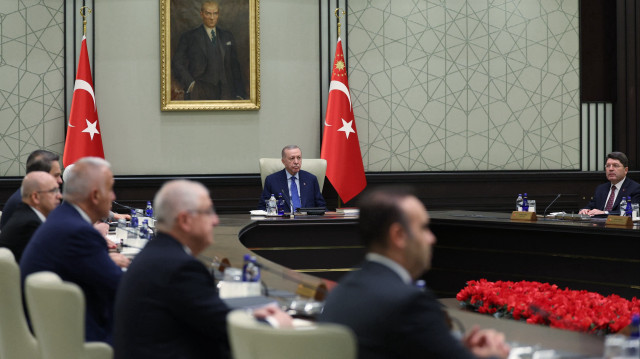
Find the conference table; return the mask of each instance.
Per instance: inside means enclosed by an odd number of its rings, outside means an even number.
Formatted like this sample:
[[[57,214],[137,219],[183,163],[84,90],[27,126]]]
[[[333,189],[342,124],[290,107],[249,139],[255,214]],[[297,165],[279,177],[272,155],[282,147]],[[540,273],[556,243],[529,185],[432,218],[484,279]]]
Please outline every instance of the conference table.
[[[605,228],[604,223],[540,220],[534,223],[510,222],[508,213],[453,211],[431,211],[431,228],[439,239],[434,249],[433,268],[425,277],[428,286],[437,292],[451,316],[461,321],[467,329],[476,324],[505,332],[510,342],[556,349],[589,357],[600,357],[603,349],[603,337],[498,319],[462,310],[453,297],[471,279],[533,280],[558,279],[588,287],[592,286],[633,291],[631,268],[638,269],[639,264],[636,240],[640,232],[637,227],[630,229]],[[254,253],[267,271],[263,271],[263,278],[268,287],[295,293],[300,283],[311,286],[323,283],[330,289],[340,277],[357,268],[366,253],[357,235],[357,217],[334,214],[322,216],[272,217],[252,217],[248,215],[220,215],[220,224],[215,230],[215,243],[203,253],[206,258],[228,258],[234,267],[241,267],[243,254]],[[610,265],[627,268],[629,276],[616,274],[614,278],[593,280],[583,273],[590,264],[598,264],[596,272]],[[549,263],[560,269],[558,273],[545,269]],[[579,271],[571,266],[581,263]]]

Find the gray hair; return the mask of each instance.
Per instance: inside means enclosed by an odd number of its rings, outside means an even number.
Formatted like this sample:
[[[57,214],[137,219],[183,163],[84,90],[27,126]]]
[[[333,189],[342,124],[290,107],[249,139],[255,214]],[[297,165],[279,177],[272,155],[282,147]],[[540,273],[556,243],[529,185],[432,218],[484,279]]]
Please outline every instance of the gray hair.
[[[296,149],[300,149],[301,148],[297,145],[288,145],[284,147],[281,152],[281,158],[285,159],[285,151],[288,150]]]
[[[194,211],[198,209],[200,196],[203,194],[209,195],[209,191],[205,186],[198,182],[189,180],[173,180],[164,184],[157,193],[154,199],[153,204],[156,220],[156,225],[160,231],[171,231],[179,214],[186,211]]]
[[[79,202],[86,200],[92,191],[100,182],[103,169],[111,169],[111,165],[104,159],[97,157],[84,157],[74,163],[73,167],[67,169],[65,172],[69,172],[63,185],[64,191],[64,200],[72,203]]]

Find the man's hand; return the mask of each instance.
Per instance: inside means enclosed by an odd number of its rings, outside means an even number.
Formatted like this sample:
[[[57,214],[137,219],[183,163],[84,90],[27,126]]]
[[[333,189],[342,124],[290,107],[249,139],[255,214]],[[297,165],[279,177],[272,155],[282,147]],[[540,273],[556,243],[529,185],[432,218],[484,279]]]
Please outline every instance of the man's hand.
[[[291,328],[293,325],[293,318],[275,305],[269,305],[254,310],[253,314],[256,318],[268,320],[266,321],[274,327],[281,328]]]
[[[129,258],[128,258],[120,253],[114,252],[110,252],[109,255],[110,257],[117,266],[121,268],[125,268],[129,266],[130,262]]]
[[[604,211],[597,209],[586,209],[586,208],[579,211],[579,214],[585,214],[591,216],[605,214],[605,211]]]
[[[479,357],[488,357],[495,356],[506,359],[508,357],[510,349],[509,345],[505,343],[505,339],[504,334],[491,329],[480,329],[475,325],[468,334],[464,337],[463,342],[468,349],[474,354]]]
[[[131,218],[132,217],[128,214],[123,214],[115,213],[114,211],[113,216],[114,220],[116,220],[116,221],[120,219],[130,220]]]

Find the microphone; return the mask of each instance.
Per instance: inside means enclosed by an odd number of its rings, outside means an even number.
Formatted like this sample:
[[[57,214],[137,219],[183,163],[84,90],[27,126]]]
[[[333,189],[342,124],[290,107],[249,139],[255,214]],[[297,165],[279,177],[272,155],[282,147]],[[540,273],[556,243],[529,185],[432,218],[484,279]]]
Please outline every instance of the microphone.
[[[120,203],[114,200],[112,202],[122,208],[123,208],[136,211],[137,214],[142,214],[145,212],[141,209],[140,209],[128,206]]]
[[[546,218],[546,214],[548,209],[555,203],[557,199],[561,197],[561,196],[560,192],[551,203],[546,207],[544,212],[543,217]]]
[[[281,188],[281,193],[283,194],[285,201],[289,203],[289,205],[288,205],[291,211],[291,213],[294,213],[295,209],[293,207],[292,203],[289,198],[286,192],[282,189]]]

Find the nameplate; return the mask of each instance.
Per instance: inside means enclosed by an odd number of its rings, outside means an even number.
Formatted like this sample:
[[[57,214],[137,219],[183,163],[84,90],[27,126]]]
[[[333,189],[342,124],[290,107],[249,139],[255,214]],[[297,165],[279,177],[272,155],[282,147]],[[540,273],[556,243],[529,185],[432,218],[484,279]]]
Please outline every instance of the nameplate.
[[[510,219],[513,221],[520,221],[533,222],[537,221],[537,216],[535,212],[514,211],[513,211]]]
[[[327,287],[324,283],[321,283],[316,286],[312,286],[304,283],[300,283],[297,288],[296,294],[302,297],[308,298],[312,298],[318,301],[324,301],[328,292]]]
[[[630,227],[628,228],[633,227],[633,222],[631,217],[625,216],[609,215],[607,218],[605,225],[607,227],[626,227],[624,228]]]

